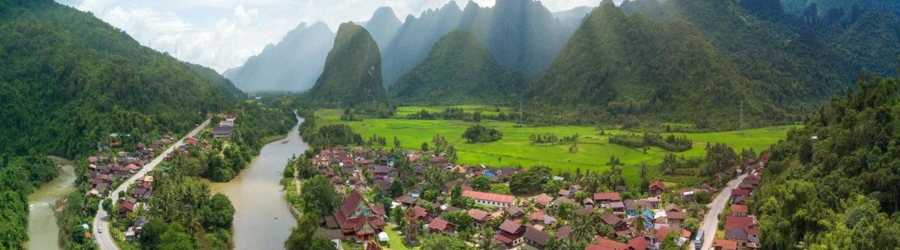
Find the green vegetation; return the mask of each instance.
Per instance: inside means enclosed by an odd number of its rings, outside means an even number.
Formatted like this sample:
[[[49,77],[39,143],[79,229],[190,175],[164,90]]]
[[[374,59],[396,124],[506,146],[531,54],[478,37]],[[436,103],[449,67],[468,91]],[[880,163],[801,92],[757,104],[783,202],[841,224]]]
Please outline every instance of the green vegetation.
[[[318,128],[317,132],[308,137],[304,137],[309,144],[314,148],[329,148],[342,145],[359,145],[363,144],[362,137],[358,134],[354,133],[352,128],[345,124],[328,124]],[[384,138],[380,137],[381,145],[385,145]]]
[[[623,119],[636,116],[664,121],[696,121],[698,108],[705,111],[701,113],[719,127],[730,121],[743,99],[747,117],[760,117],[780,112],[778,108],[770,105],[765,96],[751,95],[749,90],[757,88],[755,83],[747,80],[712,45],[705,41],[703,33],[690,23],[681,21],[656,22],[643,15],[626,15],[622,10],[611,4],[604,4],[592,12],[563,49],[552,65],[529,92],[529,98],[545,105],[571,107],[581,110],[595,108],[601,110],[601,116]],[[636,40],[647,41],[639,44],[631,43]]]
[[[550,133],[546,133],[542,135],[540,134],[532,134],[530,137],[532,144],[545,144],[552,145],[556,144],[577,143],[579,135],[576,133],[571,136],[565,136],[561,139],[554,134]]]
[[[105,140],[110,133],[132,134],[134,138],[151,137],[171,131],[186,131],[202,121],[207,112],[224,110],[233,103],[231,98],[238,92],[230,83],[219,76],[199,73],[199,66],[184,64],[169,56],[141,46],[126,34],[87,13],[50,1],[22,1],[2,0],[0,7],[0,57],[4,58],[0,63],[0,105],[5,117],[0,124],[0,152],[13,152],[17,155],[27,155],[29,150],[71,158],[96,147],[95,142]]]
[[[881,79],[862,76],[854,89],[850,89],[843,99],[833,98],[824,104],[817,113],[809,116],[805,128],[790,131],[786,140],[774,146],[759,189],[751,204],[751,211],[760,214],[761,238],[762,247],[769,249],[782,249],[794,247],[801,241],[812,249],[845,249],[850,248],[875,249],[900,244],[900,224],[896,215],[900,208],[900,175],[898,151],[898,127],[900,120],[896,115],[900,105],[900,81],[896,78]]]
[[[235,210],[229,198],[222,194],[212,195],[208,184],[201,182],[197,176],[188,174],[189,162],[187,158],[180,154],[176,154],[168,164],[163,174],[155,176],[153,199],[150,200],[148,213],[143,215],[137,210],[125,217],[113,216],[113,225],[119,229],[134,222],[131,217],[140,216],[147,216],[170,226],[156,230],[142,230],[139,236],[142,249],[163,249],[169,247],[173,249],[216,249],[229,248],[232,244],[232,223]]]
[[[355,107],[365,103],[374,103],[385,102],[387,97],[382,83],[381,68],[381,57],[378,46],[369,33],[364,28],[352,23],[342,23],[335,38],[334,46],[327,56],[324,70],[310,91],[306,92],[305,98],[314,105],[332,107],[344,106]]]
[[[453,144],[460,163],[481,164],[496,166],[529,166],[542,165],[549,166],[556,172],[564,172],[575,173],[577,169],[603,172],[611,167],[606,164],[612,155],[620,159],[624,177],[628,183],[639,183],[638,166],[642,163],[659,164],[665,156],[673,153],[658,147],[650,147],[645,154],[644,150],[609,143],[609,136],[634,133],[620,130],[608,130],[587,126],[569,126],[519,127],[516,123],[491,120],[484,120],[478,124],[503,131],[503,140],[487,143],[466,143],[466,139],[453,136],[447,138],[449,144]],[[403,144],[403,149],[421,150],[421,142],[427,142],[433,151],[437,146],[433,142],[434,135],[460,135],[475,123],[455,120],[367,119],[363,121],[340,121],[341,110],[321,110],[316,112],[317,118],[314,122],[320,126],[331,124],[346,124],[366,139],[373,135],[396,136]],[[705,145],[717,142],[725,143],[737,150],[751,148],[761,151],[784,137],[790,126],[780,126],[745,130],[743,136],[737,131],[710,133],[661,133],[665,138],[670,134],[677,138],[686,137],[695,144],[690,150],[673,154],[679,157],[706,157]],[[571,153],[569,149],[570,145],[532,145],[530,135],[547,133],[558,134],[579,134],[577,153]],[[664,171],[654,171],[648,178],[653,178]],[[427,108],[427,110],[441,110],[441,108]],[[402,107],[397,110],[414,109]],[[420,110],[424,107],[413,107]]]
[[[804,114],[815,110],[818,103],[835,93],[841,93],[858,72],[867,72],[879,75],[889,75],[895,73],[897,53],[900,49],[900,20],[886,12],[897,13],[896,4],[877,1],[842,10],[831,11],[821,18],[812,9],[799,16],[785,14],[777,0],[732,1],[694,0],[658,1],[624,1],[619,9],[608,3],[594,10],[572,37],[551,66],[531,89],[526,98],[534,103],[527,110],[537,110],[533,118],[527,113],[525,120],[533,119],[545,125],[556,120],[569,124],[590,124],[584,120],[600,121],[630,127],[640,123],[670,121],[695,124],[701,130],[737,129],[738,110],[743,103],[746,124],[755,127],[801,120]],[[635,40],[648,41],[637,44],[626,42]],[[846,2],[826,1],[838,6]],[[847,6],[858,1],[846,1]],[[885,43],[871,43],[874,39]]]
[[[465,132],[464,132],[461,137],[467,139],[467,142],[473,143],[491,142],[501,140],[503,135],[502,132],[494,128],[488,128],[477,124],[467,128]]]
[[[323,237],[315,236],[315,233],[319,228],[320,217],[314,213],[305,213],[298,221],[298,225],[293,228],[289,238],[284,242],[285,249],[298,250],[324,250],[337,249],[329,239]]]
[[[655,133],[657,134],[644,133],[643,136],[638,136],[634,134],[628,135],[616,135],[610,136],[609,141],[611,143],[637,148],[648,148],[651,146],[659,147],[672,152],[682,152],[691,149],[693,142],[685,136],[678,138],[671,134],[669,134],[664,140],[661,134]]]
[[[501,101],[505,98],[511,98],[521,89],[513,86],[511,77],[497,62],[491,54],[471,32],[456,30],[449,33],[441,38],[434,46],[425,61],[388,88],[391,94],[398,102],[433,105],[471,103],[489,103]]]
[[[28,240],[27,228],[28,222],[29,204],[27,196],[43,183],[52,180],[57,174],[57,170],[51,160],[45,156],[10,157],[7,153],[0,157],[0,195],[0,210],[4,216],[0,216],[0,249],[23,249],[22,244]]]

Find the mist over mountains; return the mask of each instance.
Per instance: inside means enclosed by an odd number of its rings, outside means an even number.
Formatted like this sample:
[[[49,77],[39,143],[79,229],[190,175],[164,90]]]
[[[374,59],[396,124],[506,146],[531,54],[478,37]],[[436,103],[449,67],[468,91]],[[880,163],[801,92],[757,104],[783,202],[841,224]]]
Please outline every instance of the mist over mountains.
[[[303,91],[311,88],[322,71],[328,51],[332,50],[335,34],[323,23],[317,23],[311,24],[301,23],[298,27],[286,34],[284,39],[277,44],[267,46],[259,55],[250,57],[243,66],[227,70],[222,75],[234,82],[237,87],[244,91],[250,92],[283,90],[290,91]]]
[[[440,8],[423,12],[418,18],[410,14],[401,23],[389,6],[378,8],[369,21],[360,23],[373,37],[383,55],[384,83],[388,86],[420,64],[426,58],[438,39],[456,29],[471,31],[489,50],[504,69],[510,72],[519,72],[535,77],[547,67],[577,27],[581,20],[591,8],[580,8],[558,13],[559,19],[538,1],[500,0],[492,7],[481,7],[471,1],[463,8],[452,1]],[[287,35],[284,40],[247,61],[244,66],[228,70],[223,75],[235,82],[238,87],[246,91],[280,90],[301,91],[311,88],[315,78],[309,75],[325,60],[320,50],[330,50],[319,43],[328,39],[317,24],[312,27],[302,25]],[[297,58],[303,58],[303,65],[285,64]]]

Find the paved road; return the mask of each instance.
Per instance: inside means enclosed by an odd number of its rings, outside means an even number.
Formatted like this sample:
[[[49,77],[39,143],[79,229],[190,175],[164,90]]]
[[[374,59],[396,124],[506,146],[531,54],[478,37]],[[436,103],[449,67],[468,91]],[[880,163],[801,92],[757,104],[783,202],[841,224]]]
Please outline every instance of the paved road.
[[[718,215],[721,213],[731,196],[731,190],[738,187],[738,186],[747,175],[744,174],[733,180],[728,183],[710,205],[708,205],[709,211],[706,215],[700,227],[705,233],[704,241],[701,249],[711,249],[713,241],[716,235],[716,232],[719,221]],[[694,249],[692,245],[690,249]]]
[[[113,201],[118,200],[118,193],[121,191],[125,191],[129,185],[133,184],[139,177],[144,176],[147,172],[151,171],[160,163],[165,159],[165,156],[179,146],[183,144],[184,139],[194,136],[200,132],[204,128],[209,125],[210,120],[206,120],[182,139],[178,141],[152,161],[146,165],[139,171],[126,181],[121,184],[117,189],[113,190],[110,197]],[[110,220],[108,213],[104,210],[101,202],[100,207],[94,219],[92,232],[100,249],[105,250],[117,250],[119,249],[112,238],[108,230],[108,223]],[[97,230],[102,227],[104,230],[103,234]]]

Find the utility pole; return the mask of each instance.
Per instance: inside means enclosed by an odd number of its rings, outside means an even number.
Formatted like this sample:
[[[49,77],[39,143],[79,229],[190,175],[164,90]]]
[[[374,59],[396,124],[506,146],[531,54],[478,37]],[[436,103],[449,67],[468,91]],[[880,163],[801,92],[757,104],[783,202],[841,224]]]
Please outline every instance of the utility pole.
[[[740,104],[740,123],[739,127],[740,131],[740,135],[744,135],[743,117],[743,101],[741,101]]]

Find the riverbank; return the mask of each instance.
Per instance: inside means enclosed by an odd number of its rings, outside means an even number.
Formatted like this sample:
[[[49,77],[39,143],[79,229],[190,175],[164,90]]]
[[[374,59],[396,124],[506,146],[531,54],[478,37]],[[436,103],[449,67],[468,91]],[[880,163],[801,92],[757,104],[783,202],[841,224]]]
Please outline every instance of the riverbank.
[[[59,227],[56,220],[58,203],[76,189],[74,183],[76,178],[74,172],[74,161],[54,156],[48,156],[59,169],[59,175],[51,181],[44,184],[37,190],[28,196],[29,206],[29,216],[28,233],[30,241],[25,244],[25,247],[29,249],[60,249],[58,241]]]
[[[299,126],[304,120],[298,117],[298,122],[288,134],[284,135],[279,139],[272,140],[261,148],[260,154],[251,161],[250,166],[240,172],[237,177],[226,183],[209,183],[212,193],[221,193],[227,195],[232,202],[236,212],[234,216],[234,233],[233,237],[235,249],[283,249],[285,241],[290,234],[290,229],[296,225],[295,213],[284,199],[285,189],[281,184],[283,168],[291,157],[302,154],[309,146],[300,138],[298,130]]]

